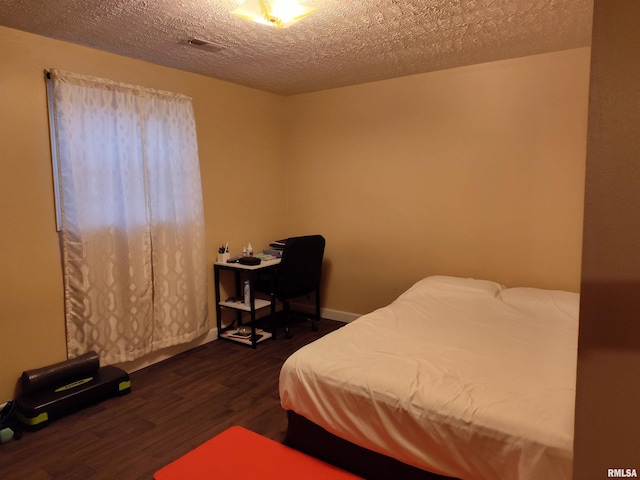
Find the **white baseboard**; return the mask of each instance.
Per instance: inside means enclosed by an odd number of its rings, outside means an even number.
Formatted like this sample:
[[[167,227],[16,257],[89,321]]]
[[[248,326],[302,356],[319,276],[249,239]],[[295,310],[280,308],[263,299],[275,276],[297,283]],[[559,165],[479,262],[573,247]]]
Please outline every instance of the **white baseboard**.
[[[348,323],[352,322],[362,315],[358,314],[325,308],[321,308],[321,317],[327,319]],[[291,308],[295,310],[310,314],[314,313],[315,307],[309,304],[302,304],[292,303]]]
[[[213,341],[217,340],[217,328],[212,328],[203,336],[190,342],[165,348],[147,355],[139,359],[118,364],[118,366],[129,373],[142,369],[170,358],[174,356]],[[348,323],[360,317],[361,315],[353,313],[329,309],[321,308],[321,317],[327,319]],[[315,306],[307,304],[291,304],[292,309],[306,313],[312,314]],[[256,316],[259,318],[269,314],[268,309],[265,309]]]

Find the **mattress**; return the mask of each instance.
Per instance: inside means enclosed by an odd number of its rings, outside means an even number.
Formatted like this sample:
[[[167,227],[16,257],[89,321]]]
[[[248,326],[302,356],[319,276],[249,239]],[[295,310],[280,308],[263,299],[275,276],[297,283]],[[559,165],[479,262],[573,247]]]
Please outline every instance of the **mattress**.
[[[362,317],[300,349],[287,359],[281,370],[279,387],[282,407],[301,415],[332,433],[355,444],[431,472],[467,480],[508,480],[571,479],[579,297],[577,293],[529,288],[508,288],[492,281],[440,276],[420,280],[391,304]]]

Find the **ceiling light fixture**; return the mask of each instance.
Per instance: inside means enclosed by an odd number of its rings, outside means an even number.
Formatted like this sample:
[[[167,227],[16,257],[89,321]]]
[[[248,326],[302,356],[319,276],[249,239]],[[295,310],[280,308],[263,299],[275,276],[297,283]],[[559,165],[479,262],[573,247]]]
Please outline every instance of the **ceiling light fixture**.
[[[315,11],[315,7],[304,6],[299,4],[296,0],[247,0],[240,5],[234,10],[231,13],[241,18],[263,24],[280,28],[286,28],[296,22],[306,17]]]

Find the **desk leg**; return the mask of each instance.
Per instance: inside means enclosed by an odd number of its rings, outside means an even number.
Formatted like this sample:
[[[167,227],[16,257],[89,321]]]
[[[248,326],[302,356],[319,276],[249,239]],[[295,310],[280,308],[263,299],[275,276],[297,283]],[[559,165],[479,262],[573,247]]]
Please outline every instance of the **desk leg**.
[[[219,340],[220,336],[222,327],[221,317],[220,294],[220,283],[219,285],[220,277],[220,270],[214,264],[214,273],[215,295],[216,318],[217,328],[217,337]]]
[[[235,294],[236,298],[243,298],[243,291],[241,279],[241,275],[239,271],[234,271],[235,283]],[[236,312],[236,322],[238,329],[242,324],[242,312],[238,310]]]
[[[251,271],[249,275],[250,305],[250,321],[252,337],[251,336],[252,348],[256,349],[257,344],[256,329],[255,323],[256,319],[255,300],[255,288],[254,288],[256,273]]]
[[[277,325],[276,310],[275,285],[276,277],[275,270],[272,270],[270,278],[271,285],[270,286],[270,314],[272,326],[272,339],[276,340]]]

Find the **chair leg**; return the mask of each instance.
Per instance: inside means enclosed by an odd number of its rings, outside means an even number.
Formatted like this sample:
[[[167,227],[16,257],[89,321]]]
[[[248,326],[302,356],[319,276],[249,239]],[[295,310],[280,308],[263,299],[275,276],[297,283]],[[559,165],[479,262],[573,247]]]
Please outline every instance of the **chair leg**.
[[[284,300],[283,304],[283,308],[285,327],[285,337],[288,339],[292,338],[290,331],[290,309],[289,302]]]
[[[285,337],[288,339],[292,338],[292,335],[290,331],[291,316],[290,305],[288,300],[283,300],[282,303],[283,307],[282,316],[284,317],[285,333]],[[319,329],[317,322],[320,320],[320,293],[318,288],[315,294],[315,313],[312,317],[311,315],[307,319],[311,321],[311,326],[313,331],[318,331]],[[274,326],[274,332],[276,327]]]
[[[318,327],[317,323],[320,319],[320,291],[319,287],[317,287],[315,293],[315,318],[311,319],[312,326],[312,330],[314,331],[318,331]]]

